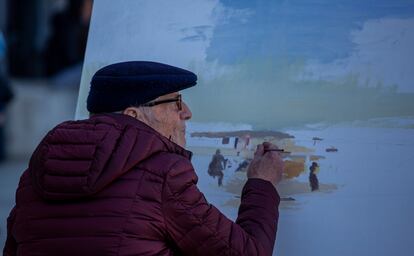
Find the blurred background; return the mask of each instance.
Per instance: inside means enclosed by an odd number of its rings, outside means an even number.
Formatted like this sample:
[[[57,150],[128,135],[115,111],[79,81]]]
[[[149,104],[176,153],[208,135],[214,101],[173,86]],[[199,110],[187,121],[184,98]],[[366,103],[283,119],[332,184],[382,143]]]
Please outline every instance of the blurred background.
[[[11,208],[14,204],[14,194],[19,177],[27,166],[31,153],[42,138],[52,127],[62,121],[74,118],[77,97],[92,8],[92,0],[0,0],[0,244],[3,249],[6,232],[6,218]]]

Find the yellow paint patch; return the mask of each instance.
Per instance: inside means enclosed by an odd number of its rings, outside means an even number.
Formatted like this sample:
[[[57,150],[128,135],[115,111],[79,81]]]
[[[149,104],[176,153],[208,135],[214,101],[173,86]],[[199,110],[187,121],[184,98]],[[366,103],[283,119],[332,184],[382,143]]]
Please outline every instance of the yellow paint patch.
[[[292,161],[290,160],[288,160],[284,161],[285,167],[285,178],[291,178],[298,177],[303,171],[304,173],[305,165],[305,161],[301,159],[300,159]]]

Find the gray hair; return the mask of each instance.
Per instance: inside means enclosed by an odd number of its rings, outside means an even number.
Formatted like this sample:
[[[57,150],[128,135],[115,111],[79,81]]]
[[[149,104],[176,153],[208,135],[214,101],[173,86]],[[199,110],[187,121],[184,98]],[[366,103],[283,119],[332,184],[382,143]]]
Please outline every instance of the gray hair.
[[[148,125],[155,122],[160,122],[158,118],[155,115],[151,107],[139,106],[129,106],[137,108],[142,114],[145,120],[141,120],[141,117],[140,120]],[[120,111],[109,112],[99,113],[94,113],[90,112],[89,115],[89,117],[100,114],[123,114],[124,110],[120,110]]]

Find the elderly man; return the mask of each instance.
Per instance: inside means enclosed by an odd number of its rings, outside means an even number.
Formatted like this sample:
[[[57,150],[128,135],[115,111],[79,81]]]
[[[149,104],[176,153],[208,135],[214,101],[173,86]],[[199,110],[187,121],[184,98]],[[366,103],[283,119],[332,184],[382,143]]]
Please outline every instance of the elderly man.
[[[87,106],[92,116],[86,120],[64,122],[49,132],[32,155],[28,168],[22,175],[16,195],[16,204],[8,220],[8,235],[4,251],[4,255],[272,255],[277,227],[279,197],[273,185],[281,179],[283,163],[275,151],[267,151],[275,146],[268,144],[259,145],[248,171],[248,180],[243,189],[237,222],[230,221],[215,207],[208,203],[197,187],[197,177],[191,164],[191,152],[185,150],[185,122],[191,118],[192,114],[187,105],[183,102],[179,91],[196,85],[196,76],[188,71],[160,63],[136,61],[113,64],[101,69],[93,76]]]

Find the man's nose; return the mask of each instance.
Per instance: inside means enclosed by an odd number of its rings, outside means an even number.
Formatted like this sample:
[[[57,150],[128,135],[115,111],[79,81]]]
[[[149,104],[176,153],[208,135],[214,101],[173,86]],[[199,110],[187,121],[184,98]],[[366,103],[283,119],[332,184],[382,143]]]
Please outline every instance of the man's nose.
[[[182,103],[182,107],[183,107],[181,112],[180,113],[180,118],[183,120],[187,120],[191,119],[192,115],[192,113],[189,108],[187,104],[183,102]]]

